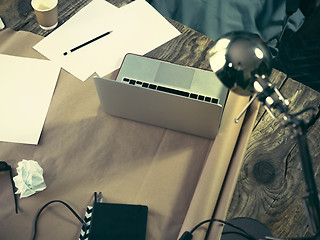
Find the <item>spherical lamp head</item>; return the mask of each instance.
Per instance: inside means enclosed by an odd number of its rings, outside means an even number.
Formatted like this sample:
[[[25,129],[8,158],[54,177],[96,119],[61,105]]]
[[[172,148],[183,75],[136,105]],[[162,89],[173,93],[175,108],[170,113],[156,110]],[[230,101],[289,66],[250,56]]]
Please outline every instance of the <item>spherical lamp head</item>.
[[[249,32],[241,31],[234,31],[221,36],[215,43],[209,52],[209,59],[212,70],[213,70],[226,87],[238,94],[247,96],[251,95],[255,92],[253,84],[257,77],[268,77],[272,71],[271,62],[272,58],[268,48],[258,35]]]

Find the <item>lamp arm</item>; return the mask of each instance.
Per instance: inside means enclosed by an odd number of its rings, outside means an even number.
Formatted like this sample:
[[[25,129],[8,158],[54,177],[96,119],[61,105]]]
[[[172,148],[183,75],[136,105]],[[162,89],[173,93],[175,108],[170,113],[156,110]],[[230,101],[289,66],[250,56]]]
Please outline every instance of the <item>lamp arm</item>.
[[[306,125],[303,120],[299,120],[298,123],[293,125],[295,132],[295,137],[296,137],[299,149],[302,167],[306,185],[306,190],[307,192],[305,196],[303,196],[303,200],[306,210],[308,219],[312,233],[318,238],[315,239],[320,239],[320,205],[318,192],[314,177],[314,172],[312,167],[312,163],[310,154],[306,134]]]
[[[307,136],[306,137],[307,129],[306,124],[302,119],[298,119],[294,116],[290,116],[285,118],[286,119],[284,125],[286,126],[291,125],[293,129],[294,137],[296,138],[299,149],[300,156],[303,173],[305,179],[306,187],[306,193],[303,197],[303,201],[307,215],[307,216],[311,231],[313,235],[312,239],[320,240],[320,204],[318,192],[317,187],[315,182],[314,173],[312,166],[312,162],[311,157],[309,150]]]
[[[292,127],[294,133],[298,143],[303,172],[306,184],[307,195],[303,197],[310,226],[313,235],[312,239],[320,240],[320,205],[318,193],[314,177],[311,158],[306,137],[307,127],[304,122],[296,117],[306,111],[304,110],[297,114],[292,115],[288,113],[289,102],[273,84],[268,79],[271,72],[271,55],[268,48],[260,38],[255,34],[243,31],[233,31],[225,34],[218,39],[212,48],[209,53],[210,64],[213,70],[224,84],[232,91],[241,95],[248,96],[255,94],[255,96],[275,119],[280,120],[274,115],[272,110],[276,110],[283,117],[282,121],[283,125]],[[290,3],[295,4],[295,8],[286,9],[295,11],[298,7],[297,0],[290,0]],[[236,119],[236,122],[246,110],[252,101],[249,103]]]
[[[301,162],[303,173],[305,179],[306,187],[306,194],[303,199],[311,231],[315,239],[320,239],[320,203],[317,188],[315,181],[314,174],[311,157],[309,150],[308,143],[306,135],[307,129],[305,122],[297,117],[300,114],[292,115],[288,114],[289,101],[285,99],[279,90],[274,86],[270,83],[266,77],[257,76],[256,80],[254,83],[254,88],[258,94],[258,98],[264,105],[268,112],[274,116],[271,110],[274,109],[280,113],[284,114],[282,122],[284,126],[291,126],[296,139],[298,144]]]

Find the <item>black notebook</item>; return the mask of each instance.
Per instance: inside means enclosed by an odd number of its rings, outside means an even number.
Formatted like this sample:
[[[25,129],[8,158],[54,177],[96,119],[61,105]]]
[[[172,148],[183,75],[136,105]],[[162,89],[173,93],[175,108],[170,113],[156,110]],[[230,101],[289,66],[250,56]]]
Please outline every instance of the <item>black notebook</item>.
[[[101,203],[95,202],[92,211],[90,226],[88,237],[89,240],[127,240],[131,239],[138,240],[146,240],[146,232],[148,212],[148,207],[141,205],[114,204],[110,203]]]

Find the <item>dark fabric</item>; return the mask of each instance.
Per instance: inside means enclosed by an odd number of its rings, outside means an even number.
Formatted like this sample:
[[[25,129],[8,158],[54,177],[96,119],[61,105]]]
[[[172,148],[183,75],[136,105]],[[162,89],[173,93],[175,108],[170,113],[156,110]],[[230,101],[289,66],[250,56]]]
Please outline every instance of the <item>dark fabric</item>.
[[[152,0],[151,3],[163,16],[172,18],[198,31],[212,39],[216,39],[226,32],[237,30],[244,30],[259,34],[264,41],[268,41],[279,36],[282,28],[282,23],[285,16],[285,0]],[[302,24],[304,17],[300,10],[299,10],[290,17],[288,28],[295,32]]]

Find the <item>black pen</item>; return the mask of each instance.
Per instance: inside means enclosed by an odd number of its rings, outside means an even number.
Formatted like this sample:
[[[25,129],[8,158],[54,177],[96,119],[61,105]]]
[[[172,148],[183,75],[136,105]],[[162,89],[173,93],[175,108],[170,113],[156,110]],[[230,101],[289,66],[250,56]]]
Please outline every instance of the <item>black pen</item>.
[[[91,43],[105,36],[109,35],[112,31],[109,31],[105,33],[90,40],[74,48],[73,48],[69,51],[63,53],[64,56],[65,54],[65,56],[69,53],[73,52]]]

